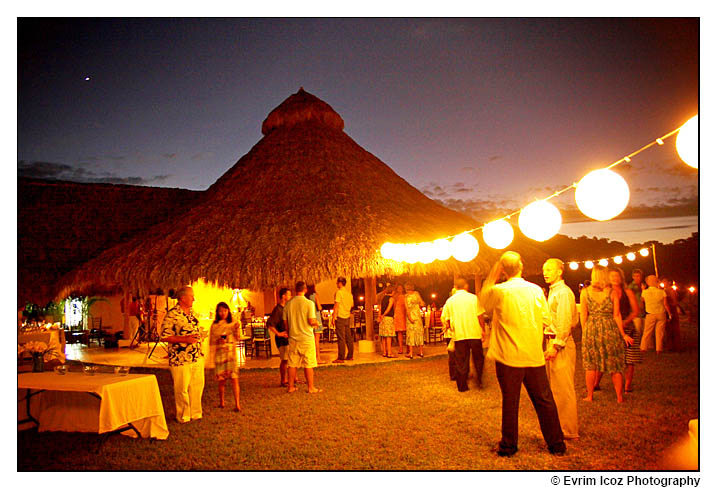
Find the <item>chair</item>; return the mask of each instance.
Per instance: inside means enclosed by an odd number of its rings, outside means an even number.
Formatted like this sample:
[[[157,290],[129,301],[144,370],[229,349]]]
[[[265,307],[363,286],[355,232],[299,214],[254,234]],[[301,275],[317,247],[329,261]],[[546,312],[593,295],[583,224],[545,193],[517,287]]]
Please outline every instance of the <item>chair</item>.
[[[88,344],[87,342],[88,347],[93,340],[97,342],[98,346],[101,346],[102,342],[102,317],[91,317],[91,323],[89,333]]]
[[[324,328],[323,332],[326,337],[326,342],[332,343],[336,341],[336,331],[335,326],[331,324],[330,320],[323,320]]]
[[[441,320],[441,311],[437,310],[433,310],[431,313],[430,322],[428,329],[429,343],[437,343],[443,341],[443,324]]]
[[[267,357],[267,358],[271,358],[271,338],[268,329],[264,323],[256,323],[252,325],[252,340],[254,348],[258,357],[263,350]]]
[[[355,343],[357,340],[357,331],[360,338],[363,338],[362,334],[363,328],[366,324],[364,311],[360,310],[356,310],[353,314],[353,324],[350,326]]]

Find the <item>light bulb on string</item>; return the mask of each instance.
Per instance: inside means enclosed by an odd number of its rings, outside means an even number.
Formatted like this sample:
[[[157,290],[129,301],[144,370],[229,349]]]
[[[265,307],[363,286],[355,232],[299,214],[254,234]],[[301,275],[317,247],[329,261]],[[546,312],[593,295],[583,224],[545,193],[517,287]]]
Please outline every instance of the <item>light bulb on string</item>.
[[[403,247],[403,257],[398,259],[411,264],[413,264],[419,261],[419,253],[418,246],[415,242],[410,244],[405,244]]]
[[[604,258],[605,259],[600,259],[598,263],[600,263],[598,264],[604,267],[607,267],[609,264],[608,260]]]
[[[392,260],[396,260],[397,244],[389,242],[385,242],[381,247],[380,252],[383,258]]]
[[[630,261],[634,261],[636,258],[636,256],[634,252],[630,252],[626,254],[626,258]]]
[[[451,242],[451,246],[452,256],[457,260],[463,262],[468,262],[474,259],[478,255],[479,249],[479,242],[469,233],[463,233],[453,238]]]
[[[594,267],[594,263],[593,262],[589,260],[584,262],[584,267],[585,265],[586,269],[592,269]]]
[[[697,169],[699,164],[698,151],[699,129],[698,114],[687,121],[681,128],[678,133],[676,140],[676,149],[680,158],[688,165]]]
[[[514,236],[514,232],[512,226],[504,219],[500,219],[486,224],[483,229],[483,238],[485,243],[490,247],[496,249],[503,249],[509,246],[513,240]]]
[[[579,264],[578,263],[574,261],[569,263],[569,267],[570,269],[575,271],[576,270],[579,268]]]
[[[647,248],[644,248],[640,250],[639,253],[641,256],[646,257],[649,255],[649,252]]]
[[[621,256],[617,256],[613,258],[614,263],[618,265],[622,263],[623,261],[623,257]]]
[[[432,242],[423,242],[418,244],[417,248],[418,256],[418,261],[424,264],[428,264],[436,260],[436,254]]]
[[[519,227],[524,235],[536,241],[545,241],[553,237],[560,229],[562,222],[561,214],[557,208],[552,204],[544,200],[532,202],[522,210],[519,215]]]
[[[580,180],[576,187],[575,194],[575,202],[582,213],[588,217],[598,221],[604,221],[609,220],[621,214],[628,204],[630,196],[630,191],[626,182],[620,175],[610,169],[600,169],[590,172]],[[610,200],[608,197],[610,192]]]
[[[438,239],[433,242],[434,252],[438,260],[448,260],[451,256],[451,245],[449,240],[445,239]]]

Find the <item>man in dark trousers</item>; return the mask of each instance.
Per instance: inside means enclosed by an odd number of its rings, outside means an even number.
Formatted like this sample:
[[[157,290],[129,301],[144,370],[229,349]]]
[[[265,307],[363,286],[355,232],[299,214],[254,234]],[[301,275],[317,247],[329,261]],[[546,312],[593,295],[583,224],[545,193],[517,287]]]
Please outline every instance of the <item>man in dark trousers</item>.
[[[272,311],[266,323],[270,331],[274,333],[275,337],[275,343],[280,355],[280,386],[284,387],[288,386],[287,372],[288,358],[288,346],[289,342],[286,324],[283,319],[284,307],[291,297],[291,292],[289,288],[281,288],[279,292],[279,302]]]

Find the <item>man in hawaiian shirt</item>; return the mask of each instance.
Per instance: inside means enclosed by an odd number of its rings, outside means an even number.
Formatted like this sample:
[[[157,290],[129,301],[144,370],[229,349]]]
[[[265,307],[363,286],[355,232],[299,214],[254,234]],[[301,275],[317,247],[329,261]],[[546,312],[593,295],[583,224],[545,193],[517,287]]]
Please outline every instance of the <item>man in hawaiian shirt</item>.
[[[162,341],[168,342],[169,366],[173,379],[176,410],[176,418],[180,423],[184,423],[202,418],[202,409],[201,402],[204,385],[204,364],[201,346],[201,336],[198,321],[191,308],[194,301],[194,294],[191,287],[182,287],[175,293],[179,303],[166,314],[162,326]]]

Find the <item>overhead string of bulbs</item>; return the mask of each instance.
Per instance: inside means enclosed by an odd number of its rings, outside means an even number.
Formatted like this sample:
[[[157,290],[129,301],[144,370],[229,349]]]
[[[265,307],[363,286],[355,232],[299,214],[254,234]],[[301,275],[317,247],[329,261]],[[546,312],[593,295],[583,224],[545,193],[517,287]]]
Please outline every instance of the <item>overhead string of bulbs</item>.
[[[649,248],[641,248],[640,250],[628,252],[624,254],[612,257],[611,260],[614,264],[619,265],[623,263],[625,257],[629,262],[636,260],[638,254],[642,257],[648,257],[650,253]],[[607,267],[610,263],[608,258],[603,258],[599,259],[595,259],[578,261],[570,261],[567,266],[572,270],[578,270],[582,262],[586,269],[592,269],[596,264]]]
[[[508,247],[513,242],[514,232],[508,220],[518,214],[518,226],[524,235],[536,241],[544,242],[558,233],[563,221],[557,207],[547,201],[575,188],[575,201],[580,211],[589,218],[598,221],[607,221],[619,215],[628,205],[630,194],[628,184],[620,175],[611,169],[618,165],[630,162],[632,158],[655,145],[662,146],[667,138],[676,135],[676,149],[680,158],[691,167],[698,169],[698,114],[681,126],[625,156],[606,167],[589,172],[580,181],[555,192],[546,198],[534,201],[526,206],[501,218],[472,229],[429,242],[413,243],[384,243],[379,251],[383,258],[400,262],[428,264],[437,260],[446,260],[453,256],[457,261],[466,262],[473,260],[479,252],[479,243],[471,233],[483,229],[483,240],[489,247],[500,250]],[[611,189],[611,200],[605,200],[606,189]],[[608,262],[608,259],[600,259],[599,263]],[[588,262],[593,266],[593,261],[584,261],[588,268]]]

